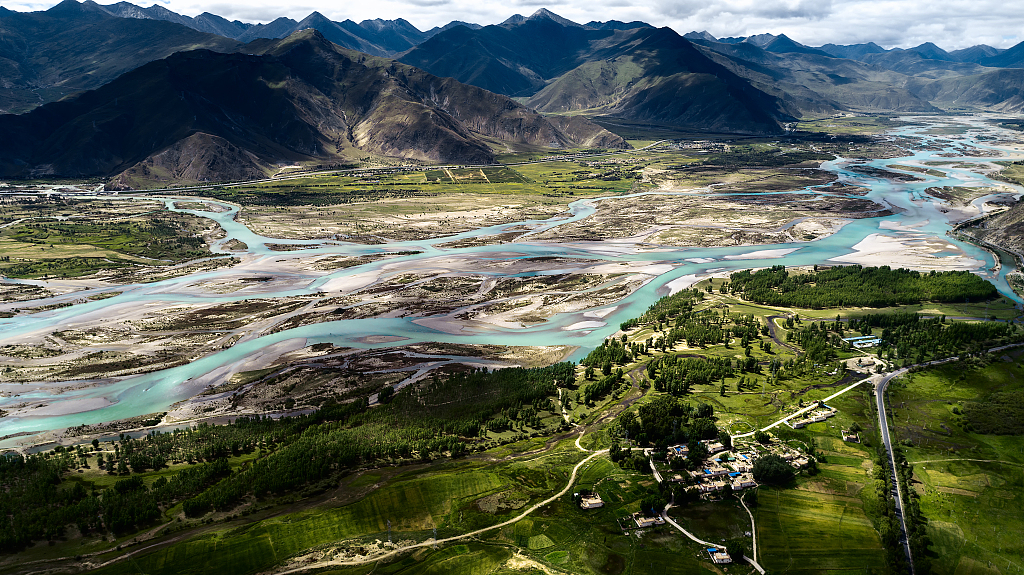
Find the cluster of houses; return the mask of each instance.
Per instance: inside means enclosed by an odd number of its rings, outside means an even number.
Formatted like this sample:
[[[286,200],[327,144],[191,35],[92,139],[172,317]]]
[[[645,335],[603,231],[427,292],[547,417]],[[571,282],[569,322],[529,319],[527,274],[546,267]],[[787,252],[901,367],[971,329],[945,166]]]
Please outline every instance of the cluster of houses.
[[[711,457],[702,468],[687,472],[686,475],[677,474],[671,479],[675,481],[683,481],[688,478],[693,482],[700,493],[705,496],[710,496],[723,490],[729,485],[734,492],[758,486],[752,475],[752,464],[757,455],[752,452],[731,452],[718,441],[702,441]],[[685,457],[689,451],[688,446],[678,445],[669,448],[669,457]]]
[[[778,455],[796,469],[803,469],[811,463],[807,455],[792,447],[778,441],[766,446],[758,444],[748,444],[746,448],[729,450],[717,441],[705,441],[704,444],[708,449],[710,456],[700,468],[674,475],[670,480],[678,482],[686,481],[693,484],[703,497],[712,498],[728,486],[734,491],[740,491],[758,486],[753,476],[753,465],[758,457],[769,454]],[[686,457],[689,451],[686,445],[677,445],[669,448],[668,452],[669,458]],[[835,414],[835,410],[826,406],[816,418],[827,412],[827,418]],[[844,440],[849,436],[844,431]]]
[[[799,429],[816,422],[822,422],[831,417],[837,414],[837,410],[822,403],[819,408],[808,412],[803,419],[788,421],[787,424],[794,429]]]
[[[796,469],[801,469],[807,466],[810,462],[807,456],[796,449],[780,443],[768,446],[767,453],[772,453],[777,455],[787,462]]]
[[[727,152],[730,150],[729,146],[723,143],[704,140],[696,140],[698,141],[677,142],[671,145],[671,148],[679,150],[695,150],[703,152],[715,152],[722,153]]]

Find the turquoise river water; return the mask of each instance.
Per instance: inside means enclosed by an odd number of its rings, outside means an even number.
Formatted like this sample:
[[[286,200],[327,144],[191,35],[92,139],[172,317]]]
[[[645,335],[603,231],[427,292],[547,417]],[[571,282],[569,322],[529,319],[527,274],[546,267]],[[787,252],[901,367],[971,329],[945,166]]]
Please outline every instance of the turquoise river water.
[[[27,443],[38,433],[84,424],[94,424],[162,411],[202,390],[195,380],[280,342],[303,337],[307,344],[329,342],[341,347],[370,349],[424,342],[518,345],[575,345],[581,347],[571,359],[578,360],[616,330],[621,321],[639,315],[654,301],[691,276],[781,264],[790,266],[820,264],[851,254],[853,247],[872,234],[895,236],[911,228],[916,237],[937,237],[951,242],[970,257],[985,263],[974,272],[992,281],[1004,295],[1020,302],[1004,278],[1013,268],[1005,264],[996,273],[992,255],[981,248],[945,237],[950,226],[944,204],[923,192],[931,186],[993,186],[993,181],[967,168],[940,167],[947,178],[911,174],[924,178],[922,182],[898,183],[846,170],[853,161],[842,158],[823,163],[822,168],[836,173],[842,182],[869,188],[868,198],[892,207],[897,214],[885,217],[853,220],[836,233],[816,241],[760,246],[637,249],[627,250],[601,242],[572,243],[531,242],[528,235],[510,244],[457,248],[437,247],[454,240],[490,235],[524,224],[539,225],[531,234],[591,216],[600,200],[582,199],[569,205],[571,216],[498,225],[438,239],[373,245],[317,240],[285,240],[262,237],[235,221],[237,206],[218,202],[227,212],[189,212],[216,220],[228,235],[213,246],[215,253],[226,240],[237,239],[247,244],[249,255],[262,258],[305,257],[316,254],[356,255],[413,250],[421,253],[383,260],[322,275],[313,275],[288,291],[264,293],[259,297],[283,297],[316,293],[328,282],[403,262],[428,262],[454,254],[483,261],[554,256],[617,262],[632,261],[663,265],[664,273],[620,301],[589,311],[559,314],[544,323],[524,328],[466,328],[454,334],[417,324],[416,317],[346,320],[317,324],[241,341],[228,349],[216,351],[186,365],[137,376],[94,382],[64,382],[26,392],[24,384],[0,384],[0,409],[16,412],[18,404],[46,402],[42,407],[0,419],[0,448]],[[26,336],[71,325],[81,316],[112,310],[129,303],[161,302],[169,306],[179,303],[234,301],[253,296],[198,293],[185,287],[200,280],[215,280],[231,271],[226,268],[153,283],[116,287],[117,296],[44,312],[0,320],[0,345],[17,342]],[[918,165],[931,160],[953,160],[973,165],[1000,159],[1021,159],[1021,153],[988,145],[986,137],[1013,138],[1013,133],[1000,130],[978,119],[958,118],[948,120],[932,119],[890,134],[918,139],[920,150],[909,150],[905,157],[867,162],[879,168],[893,164]],[[926,133],[944,122],[968,124],[973,128],[959,139]],[[271,251],[265,244],[300,244],[309,247],[298,252]],[[385,335],[406,338],[392,343],[367,343],[366,337]],[[963,152],[963,146],[983,151],[978,157],[941,155]],[[812,188],[796,191],[813,196],[818,193]],[[501,272],[480,271],[479,275],[497,275]],[[980,209],[985,199],[974,202]]]

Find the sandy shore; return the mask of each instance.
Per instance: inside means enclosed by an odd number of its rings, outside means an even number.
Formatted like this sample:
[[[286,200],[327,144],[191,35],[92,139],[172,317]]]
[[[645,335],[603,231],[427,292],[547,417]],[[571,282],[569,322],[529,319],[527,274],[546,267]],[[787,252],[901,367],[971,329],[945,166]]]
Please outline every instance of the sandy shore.
[[[976,270],[985,265],[982,261],[968,257],[961,249],[949,242],[939,238],[928,236],[890,236],[876,233],[870,235],[852,247],[853,253],[832,258],[828,261],[840,263],[849,263],[867,266],[889,266],[893,268],[907,268],[922,271]],[[936,255],[940,253],[951,253],[951,255]]]

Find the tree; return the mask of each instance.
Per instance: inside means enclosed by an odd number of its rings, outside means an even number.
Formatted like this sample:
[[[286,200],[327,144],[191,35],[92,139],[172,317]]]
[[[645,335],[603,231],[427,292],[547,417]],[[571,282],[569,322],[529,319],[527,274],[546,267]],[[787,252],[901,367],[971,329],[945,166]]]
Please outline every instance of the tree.
[[[719,430],[719,442],[727,449],[732,449],[732,439],[730,434],[723,430]]]
[[[726,550],[734,562],[740,562],[746,551],[746,543],[741,539],[732,539],[726,542]]]
[[[378,399],[379,403],[384,404],[389,402],[394,395],[395,391],[393,387],[389,385],[383,388],[378,394]]]
[[[753,508],[757,506],[758,502],[758,494],[757,489],[748,491],[743,497],[743,501],[748,507]]]
[[[641,511],[645,516],[652,517],[659,516],[666,504],[665,498],[662,494],[655,492],[651,492],[643,497],[640,502]]]
[[[794,475],[794,469],[781,457],[774,454],[769,454],[760,457],[756,460],[753,466],[753,475],[755,480],[759,483],[763,484],[782,485],[791,481]]]
[[[689,445],[689,450],[687,456],[687,460],[695,467],[702,463],[707,458],[709,454],[707,447],[702,443],[696,441],[692,441]]]
[[[764,445],[769,444],[771,440],[771,436],[767,432],[760,430],[756,431],[753,436],[755,440]]]

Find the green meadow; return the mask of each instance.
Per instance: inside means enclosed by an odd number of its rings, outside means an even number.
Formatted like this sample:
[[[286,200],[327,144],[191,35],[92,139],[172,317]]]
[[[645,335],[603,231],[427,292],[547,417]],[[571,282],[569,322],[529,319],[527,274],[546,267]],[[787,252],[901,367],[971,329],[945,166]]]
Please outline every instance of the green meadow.
[[[1020,424],[1019,416],[992,402],[996,394],[1020,394],[1024,388],[1024,352],[1015,350],[994,356],[933,368],[907,376],[890,393],[897,440],[903,445],[908,461],[914,468],[913,488],[927,521],[927,532],[931,541],[929,558],[933,572],[940,574],[983,573],[1016,573],[1024,571],[1024,545],[1019,536],[1024,527],[1024,443],[1020,432],[1000,435],[984,432],[987,425],[1007,419]]]

